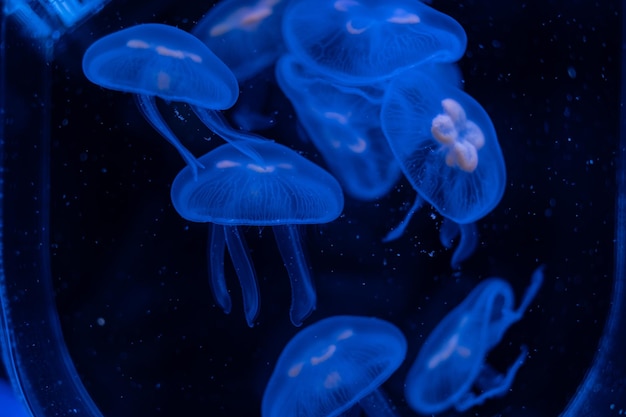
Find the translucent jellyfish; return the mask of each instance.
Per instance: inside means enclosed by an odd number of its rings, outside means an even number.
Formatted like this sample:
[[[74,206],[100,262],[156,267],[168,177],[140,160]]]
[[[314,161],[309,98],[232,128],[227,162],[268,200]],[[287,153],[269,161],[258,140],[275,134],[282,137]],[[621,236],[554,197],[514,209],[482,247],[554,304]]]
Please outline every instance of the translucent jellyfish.
[[[444,318],[426,340],[408,374],[405,383],[405,393],[407,402],[412,409],[423,414],[435,414],[452,407],[461,412],[483,403],[486,399],[504,395],[511,385],[517,372],[527,356],[527,349],[524,345],[520,354],[503,376],[485,362],[486,354],[500,342],[506,330],[521,318],[543,283],[543,268],[540,267],[533,273],[530,284],[519,306],[514,310],[514,294],[509,284],[499,278],[491,278],[482,282],[469,294],[465,300]],[[478,395],[473,390],[474,386],[478,390]]]
[[[385,396],[379,388],[401,364],[406,354],[406,341],[399,329],[389,322],[374,318],[351,316],[335,316],[320,321],[299,332],[284,348],[277,362],[263,396],[261,415],[267,417],[297,416],[302,417],[332,417],[340,415],[355,405],[360,406],[368,416],[395,416]]]
[[[504,161],[493,125],[485,110],[472,98],[459,89],[447,83],[440,83],[417,68],[407,71],[391,81],[386,91],[381,113],[382,129],[406,176],[416,191],[443,216],[459,224],[467,224],[478,220],[487,214],[499,203],[504,191],[506,175]]]
[[[198,179],[194,180],[192,170],[187,166],[176,176],[171,189],[171,198],[175,209],[185,219],[196,222],[209,222],[213,224],[210,242],[210,282],[217,304],[228,314],[231,309],[231,300],[226,288],[224,273],[224,251],[226,245],[242,287],[244,309],[247,322],[252,327],[259,310],[259,295],[255,272],[239,225],[271,226],[279,249],[291,280],[292,289],[291,320],[297,327],[315,309],[316,297],[308,265],[303,252],[297,225],[327,223],[338,217],[343,209],[343,194],[337,181],[327,172],[288,148],[270,141],[253,144],[254,150],[260,154],[265,162],[261,165],[229,144],[219,147],[198,159],[206,168],[200,170]]]
[[[308,67],[344,82],[359,84],[390,77],[409,67],[429,62],[454,62],[464,54],[467,41],[463,28],[452,18],[431,8],[419,1],[411,0],[392,0],[383,2],[378,0],[302,0],[293,3],[288,7],[283,20],[283,33],[288,50]]]
[[[218,3],[208,11],[191,32],[210,48],[233,72],[240,82],[248,79],[259,73],[265,68],[273,64],[284,51],[281,28],[281,21],[287,0],[226,0]]]
[[[113,33],[98,40],[89,47],[83,57],[83,71],[87,78],[94,83],[106,88],[136,94],[137,104],[147,121],[165,138],[173,144],[196,175],[200,165],[196,159],[183,145],[163,119],[157,108],[155,98],[188,103],[205,124],[216,133],[237,146],[242,151],[258,158],[244,142],[258,140],[254,137],[234,130],[225,121],[219,110],[230,108],[236,102],[239,90],[237,81],[231,71],[217,56],[195,37],[177,28],[160,24],[142,24]]]
[[[374,87],[362,88],[336,85],[308,71],[291,56],[285,55],[279,61],[276,68],[276,78],[281,88],[291,101],[298,116],[298,120],[304,128],[308,136],[322,154],[332,173],[337,177],[346,193],[352,197],[361,200],[372,200],[386,195],[400,178],[401,170],[380,127],[380,110],[383,90]]]

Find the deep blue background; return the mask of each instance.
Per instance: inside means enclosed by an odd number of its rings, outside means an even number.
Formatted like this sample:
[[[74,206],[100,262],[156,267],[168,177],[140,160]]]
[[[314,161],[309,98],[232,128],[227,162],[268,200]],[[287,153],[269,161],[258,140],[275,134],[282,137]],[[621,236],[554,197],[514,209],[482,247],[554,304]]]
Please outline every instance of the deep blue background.
[[[402,217],[415,196],[407,181],[401,181],[391,195],[370,204],[348,200],[343,217],[328,225],[307,227],[304,235],[318,290],[318,309],[304,325],[334,314],[371,315],[391,321],[404,331],[410,344],[406,363],[384,387],[403,416],[412,414],[402,399],[402,381],[425,336],[483,278],[496,275],[509,280],[520,295],[536,265],[546,264],[546,279],[542,290],[523,321],[513,327],[489,359],[503,370],[519,351],[519,344],[527,344],[532,352],[508,395],[471,411],[472,415],[555,416],[562,410],[589,366],[607,312],[613,265],[614,154],[617,147],[618,112],[619,2],[553,1],[508,2],[440,0],[432,6],[456,18],[468,32],[469,48],[460,63],[466,91],[482,104],[493,119],[507,165],[507,187],[501,204],[479,224],[480,243],[475,255],[456,272],[449,268],[451,252],[442,248],[437,236],[441,219],[430,207],[419,211],[404,238],[386,246],[379,241]],[[79,65],[85,48],[100,36],[137,23],[162,22],[190,30],[211,4],[184,2],[113,2],[97,16],[63,37],[55,50],[52,119],[52,228],[53,278],[66,341],[85,384],[105,416],[258,415],[264,387],[283,346],[298,331],[289,323],[290,286],[270,230],[245,230],[259,276],[262,302],[258,324],[251,330],[245,325],[235,273],[228,265],[234,312],[226,317],[212,302],[206,274],[206,226],[182,221],[169,202],[169,186],[183,163],[173,149],[153,131],[138,112],[130,95],[101,89],[85,80]],[[323,161],[310,144],[299,140],[293,111],[267,73],[272,93],[263,107],[275,113],[276,126],[263,134],[296,149],[323,166]],[[200,155],[221,143],[207,131],[184,104],[160,102],[162,110],[191,151]],[[16,79],[16,84],[28,84],[28,76]],[[255,94],[244,84],[242,94]]]

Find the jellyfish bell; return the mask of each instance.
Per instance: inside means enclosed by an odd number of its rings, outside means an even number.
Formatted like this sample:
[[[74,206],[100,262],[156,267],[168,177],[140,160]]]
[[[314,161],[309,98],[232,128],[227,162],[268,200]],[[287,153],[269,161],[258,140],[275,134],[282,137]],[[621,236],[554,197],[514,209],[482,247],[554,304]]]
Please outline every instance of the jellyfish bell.
[[[209,49],[200,40],[188,33],[177,28],[162,24],[149,23],[134,26],[118,31],[99,39],[88,48],[83,57],[83,72],[90,81],[105,88],[142,95],[155,96],[168,100],[184,102],[204,106],[211,103],[215,108],[228,109],[236,102],[238,95],[238,84],[228,67]]]
[[[282,15],[289,0],[231,0],[220,2],[210,9],[191,32],[210,48],[233,72],[239,82],[252,78],[274,63],[285,49],[283,45],[281,27]]]
[[[223,263],[224,247],[227,247],[239,278],[243,293],[247,322],[252,326],[259,310],[259,298],[256,276],[239,225],[271,226],[278,246],[292,283],[292,303],[290,313],[293,324],[297,326],[315,309],[316,297],[309,269],[301,243],[297,225],[326,223],[338,218],[343,208],[343,194],[337,181],[324,170],[288,148],[273,142],[253,143],[254,151],[261,155],[264,162],[260,163],[241,152],[231,144],[222,145],[198,159],[207,168],[201,169],[197,181],[190,169],[185,168],[176,176],[171,189],[171,197],[174,208],[185,219],[196,222],[211,223],[210,254],[211,283],[217,303],[228,313],[231,303],[224,279]]]
[[[196,38],[183,31],[173,27],[161,24],[141,24],[115,32],[97,40],[88,48],[83,57],[82,64],[84,74],[92,82],[105,88],[135,94],[138,107],[147,121],[167,140],[174,145],[183,158],[196,174],[200,165],[195,158],[182,144],[160,114],[156,105],[155,96],[166,100],[179,101],[205,105],[208,96],[213,106],[225,109],[233,105],[237,98],[237,82],[228,68]]]
[[[395,158],[380,127],[380,120],[379,116],[384,89],[384,85],[374,85],[365,87],[345,86],[333,83],[308,70],[292,56],[286,54],[279,61],[276,67],[276,79],[282,90],[288,97],[297,113],[298,119],[304,130],[324,158],[330,170],[340,182],[346,194],[358,200],[369,201],[386,195],[401,177],[400,167]]]
[[[390,415],[391,410],[379,388],[401,364],[406,354],[407,345],[403,334],[393,324],[376,318],[353,316],[334,316],[317,322],[296,334],[284,348],[276,364],[263,396],[261,411],[262,417],[295,416],[325,416],[332,417],[340,415],[357,404],[368,411],[377,410],[373,415]]]
[[[454,19],[433,9],[419,1],[409,0],[395,0],[384,2],[373,0],[302,0],[293,3],[287,8],[283,22],[283,33],[288,50],[302,62],[327,76],[349,84],[364,84],[375,80],[388,79],[410,67],[431,62],[453,62],[459,59],[465,51],[467,40],[464,30]]]
[[[453,85],[438,82],[427,73],[415,68],[405,72],[391,81],[386,91],[381,113],[382,129],[407,178],[415,190],[443,216],[459,224],[472,223],[487,215],[500,201],[504,192],[506,176],[504,161],[493,124],[484,109],[471,97]]]
[[[530,284],[518,307],[514,309],[514,296],[510,285],[502,279],[492,278],[483,281],[467,296],[465,300],[447,315],[427,338],[407,375],[405,385],[405,394],[408,404],[414,411],[425,414],[437,414],[451,407],[461,412],[480,404],[489,398],[504,395],[511,385],[517,372],[524,362],[528,351],[526,347],[522,346],[521,352],[514,362],[504,374],[499,373],[486,363],[486,354],[500,342],[506,330],[514,323],[520,320],[539,290],[543,281],[543,268],[539,267],[532,275]],[[475,384],[480,390],[480,394],[476,394],[471,390]]]
[[[188,103],[205,125],[244,152],[258,159],[257,155],[247,147],[246,142],[261,140],[255,136],[236,131],[227,124],[220,111],[231,107],[236,102],[239,92],[238,84],[231,70],[209,49],[193,35],[172,26],[151,23],[137,25],[112,33],[94,42],[84,54],[82,63],[85,76],[94,83],[106,88],[135,94],[138,106],[147,121],[165,138],[173,144],[196,175],[201,165],[193,155],[184,147],[158,111],[155,98]]]

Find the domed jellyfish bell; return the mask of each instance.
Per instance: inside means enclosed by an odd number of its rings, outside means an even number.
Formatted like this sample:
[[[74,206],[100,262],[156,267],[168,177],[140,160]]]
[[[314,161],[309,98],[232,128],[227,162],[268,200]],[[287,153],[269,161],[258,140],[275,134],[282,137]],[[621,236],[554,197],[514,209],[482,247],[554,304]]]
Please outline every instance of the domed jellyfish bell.
[[[188,103],[205,124],[216,133],[237,146],[242,151],[258,158],[244,142],[248,140],[260,140],[237,131],[228,126],[219,110],[229,108],[236,102],[238,95],[238,84],[232,72],[197,38],[177,28],[161,24],[140,24],[108,35],[96,41],[88,48],[83,57],[83,72],[91,82],[106,88],[135,94],[138,106],[148,122],[165,138],[174,145],[196,176],[201,165],[196,159],[181,143],[157,109],[155,97],[173,101],[180,101]]]
[[[209,47],[233,72],[240,83],[251,78],[273,64],[284,51],[281,29],[282,15],[289,0],[225,0],[212,7],[191,32]]]
[[[520,354],[504,375],[500,374],[485,362],[486,354],[500,342],[506,330],[514,323],[520,320],[543,283],[543,268],[539,267],[532,275],[530,284],[519,306],[514,310],[514,297],[512,289],[509,284],[499,278],[491,278],[482,282],[469,294],[465,300],[445,317],[428,337],[406,377],[405,392],[407,402],[414,411],[424,414],[436,414],[453,406],[460,413],[483,403],[486,399],[504,395],[510,387],[518,370],[524,362],[527,355],[527,349],[524,345]],[[481,393],[477,394],[473,391],[474,386]]]
[[[500,201],[504,191],[506,177],[504,160],[492,122],[483,108],[471,97],[450,83],[440,83],[418,68],[408,70],[391,81],[386,90],[381,113],[382,129],[405,175],[418,194],[414,206],[398,229],[402,231],[411,216],[424,200],[429,203],[444,217],[460,225],[473,223],[488,214]]]
[[[217,304],[228,314],[231,309],[231,300],[226,288],[224,273],[224,251],[226,245],[241,284],[245,314],[248,325],[252,327],[259,310],[259,296],[255,272],[239,225],[272,226],[278,247],[291,280],[292,289],[291,320],[297,327],[315,309],[316,297],[308,265],[302,248],[297,225],[327,223],[338,217],[343,209],[343,194],[337,181],[324,170],[286,147],[269,141],[252,144],[265,162],[261,165],[229,144],[221,146],[198,159],[206,168],[200,171],[198,181],[194,180],[192,170],[187,166],[179,173],[172,184],[171,197],[175,209],[184,218],[191,221],[212,223],[209,250],[210,282]]]
[[[454,19],[433,9],[419,1],[411,0],[391,0],[382,2],[378,0],[301,0],[289,4],[283,20],[283,34],[288,50],[309,68],[348,84],[365,84],[373,80],[389,78],[407,68],[428,62],[455,62],[462,56],[466,48],[467,40],[464,30]]]
[[[401,170],[380,128],[380,111],[383,90],[375,87],[353,87],[336,85],[308,71],[290,55],[284,55],[277,64],[276,69],[277,82],[290,100],[307,135],[323,156],[331,172],[337,177],[347,195],[360,200],[372,200],[383,196],[389,192],[401,176]]]
[[[402,363],[406,354],[406,341],[402,333],[392,324],[381,319],[355,316],[335,316],[320,321],[299,332],[284,348],[277,362],[263,395],[261,413],[262,417],[275,417],[290,416],[311,417],[318,416],[333,417],[342,415],[354,406],[359,406],[371,417],[380,416],[391,417],[395,415],[380,387]]]

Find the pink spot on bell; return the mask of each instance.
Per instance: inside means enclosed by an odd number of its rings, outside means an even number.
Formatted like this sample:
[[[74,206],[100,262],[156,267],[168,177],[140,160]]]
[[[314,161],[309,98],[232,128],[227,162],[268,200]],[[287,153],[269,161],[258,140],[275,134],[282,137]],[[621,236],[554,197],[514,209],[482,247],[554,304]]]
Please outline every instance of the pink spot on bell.
[[[198,55],[193,53],[185,53],[185,56],[193,61],[197,63],[201,63],[202,62],[202,58]]]
[[[461,105],[456,100],[449,98],[445,98],[447,99],[442,100],[441,104],[445,113],[449,116],[456,125],[460,124],[463,125],[466,123],[466,115],[465,111]]]
[[[359,137],[356,140],[356,142],[348,146],[348,147],[352,152],[357,153],[363,153],[367,148],[367,143],[363,138]]]
[[[472,121],[468,120],[465,127],[464,139],[469,142],[478,150],[484,146],[485,142],[485,138],[483,133],[481,129]]]
[[[354,6],[359,5],[359,2],[354,0],[336,0],[334,4],[334,8],[338,11],[347,12],[350,7]]]
[[[220,36],[235,29],[251,31],[255,30],[264,20],[273,14],[273,7],[281,1],[279,0],[260,0],[258,3],[250,7],[242,7],[236,10],[222,21],[213,26],[209,32],[210,36],[215,37]]]
[[[324,362],[331,357],[335,352],[337,348],[336,345],[332,344],[333,345],[329,345],[325,352],[321,355],[319,356],[315,356],[311,357],[310,361],[313,366],[317,365]]]
[[[171,78],[170,75],[162,71],[159,71],[157,75],[157,88],[160,90],[169,90],[171,82]]]
[[[456,141],[458,137],[458,132],[450,116],[442,114],[439,114],[432,120],[431,125],[431,132],[434,138],[440,143],[444,145],[453,145]]]
[[[476,149],[471,143],[467,142],[461,143],[456,143],[452,149],[452,151],[455,155],[456,163],[460,169],[466,172],[470,173],[474,171],[477,167],[478,163],[478,157]]]
[[[337,340],[339,341],[341,340],[345,340],[353,336],[354,334],[353,330],[351,329],[347,329],[342,332],[337,336]]]
[[[180,59],[184,59],[185,55],[183,51],[179,50],[172,49],[165,46],[160,45],[155,48],[155,49],[159,55],[175,58]]]
[[[216,163],[216,168],[222,169],[229,168],[237,167],[241,166],[241,163],[235,161],[229,160],[223,160]]]
[[[346,29],[350,34],[357,35],[361,34],[367,30],[368,30],[369,27],[360,28],[356,28],[352,25],[352,21],[351,20],[346,23]]]
[[[447,342],[428,362],[427,367],[431,370],[437,367],[441,363],[449,358],[454,352],[458,344],[459,334],[455,333]]]
[[[304,365],[303,361],[292,366],[288,371],[288,376],[293,378],[298,376],[302,370]]]
[[[323,113],[325,118],[336,121],[341,124],[344,125],[348,123],[348,119],[351,115],[349,112],[348,115],[346,115],[335,112],[329,112],[331,111]]]
[[[421,22],[419,16],[413,13],[410,13],[403,9],[395,9],[393,16],[387,19],[387,22],[398,24],[416,24]]]
[[[126,46],[135,49],[146,49],[150,48],[150,45],[146,42],[142,40],[136,39],[131,39],[133,40],[129,40],[126,44]]]
[[[337,371],[334,371],[327,375],[323,384],[324,388],[329,389],[333,389],[337,388],[340,384],[341,380],[341,377]]]
[[[256,164],[250,163],[246,165],[247,169],[248,169],[258,173],[270,173],[275,171],[275,166],[272,165],[262,166]]]

